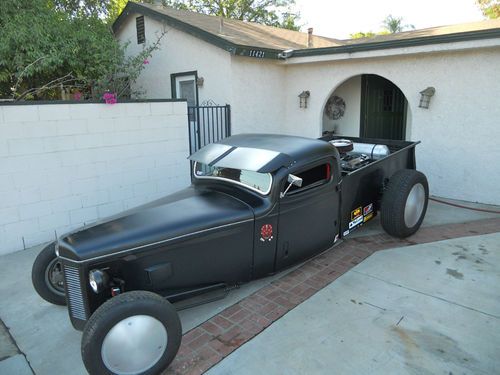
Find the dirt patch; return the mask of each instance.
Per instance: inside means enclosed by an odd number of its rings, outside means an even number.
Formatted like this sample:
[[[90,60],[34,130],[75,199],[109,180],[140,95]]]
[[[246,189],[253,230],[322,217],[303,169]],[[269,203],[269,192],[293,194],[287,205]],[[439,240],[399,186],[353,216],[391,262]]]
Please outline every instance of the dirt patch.
[[[446,273],[451,276],[457,279],[462,280],[464,275],[458,271],[459,270],[447,268]]]
[[[441,361],[455,364],[467,369],[472,370],[472,373],[479,373],[475,371],[478,362],[472,355],[461,348],[456,340],[439,332],[426,328],[419,330],[414,330],[406,329],[401,326],[394,326],[392,330],[402,345],[401,349],[405,359],[405,363],[408,368],[419,374],[431,374],[433,372],[426,368],[424,359],[431,357],[437,358]]]

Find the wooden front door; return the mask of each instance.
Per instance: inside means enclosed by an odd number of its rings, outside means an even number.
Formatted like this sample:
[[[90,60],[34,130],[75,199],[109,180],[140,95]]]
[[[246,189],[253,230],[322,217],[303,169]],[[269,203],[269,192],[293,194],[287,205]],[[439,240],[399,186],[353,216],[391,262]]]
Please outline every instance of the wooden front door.
[[[404,140],[406,133],[406,118],[407,104],[405,96],[399,88],[387,79],[376,75],[363,75],[362,80],[361,103],[361,114],[360,137],[400,140]]]

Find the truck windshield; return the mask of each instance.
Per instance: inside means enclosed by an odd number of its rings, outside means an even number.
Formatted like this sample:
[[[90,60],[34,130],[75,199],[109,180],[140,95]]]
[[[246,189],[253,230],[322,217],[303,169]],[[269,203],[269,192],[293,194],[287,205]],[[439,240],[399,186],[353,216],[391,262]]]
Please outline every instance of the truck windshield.
[[[199,179],[208,178],[222,180],[242,185],[261,194],[266,195],[270,192],[272,183],[272,177],[270,173],[261,173],[252,171],[230,168],[220,167],[213,167],[200,163],[196,162],[194,168],[194,176]]]

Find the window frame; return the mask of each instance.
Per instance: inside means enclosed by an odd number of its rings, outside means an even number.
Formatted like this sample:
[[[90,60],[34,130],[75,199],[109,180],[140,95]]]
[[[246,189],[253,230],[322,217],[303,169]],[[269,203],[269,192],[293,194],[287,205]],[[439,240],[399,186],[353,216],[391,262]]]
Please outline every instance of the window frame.
[[[288,173],[300,177],[300,174],[313,169],[320,166],[325,165],[329,165],[330,170],[328,179],[319,180],[308,185],[304,187],[298,187],[297,189],[288,191],[285,197],[291,196],[290,197],[314,190],[328,184],[332,181],[334,176],[333,167],[333,163],[329,160],[321,160],[321,161],[313,163],[307,166],[296,171],[292,171]],[[289,184],[285,178],[284,185],[281,187],[280,192],[284,192],[284,191]]]
[[[270,173],[260,173],[262,174],[270,176],[270,182],[269,187],[266,191],[262,191],[258,189],[235,180],[227,178],[216,176],[200,176],[196,174],[196,168],[197,164],[204,164],[202,163],[194,162],[193,169],[193,176],[197,179],[204,180],[202,179],[222,181],[227,181],[233,184],[238,185],[258,193],[259,194],[264,196],[268,196],[272,190],[274,181],[274,176]],[[250,171],[247,170],[247,172],[259,173],[260,172]]]
[[[189,71],[185,72],[173,73],[170,75],[171,81],[171,95],[172,99],[178,99],[177,96],[177,79],[181,77],[194,76],[195,98],[195,106],[198,106],[199,100],[199,95],[197,82],[198,78],[198,74],[197,71]]]

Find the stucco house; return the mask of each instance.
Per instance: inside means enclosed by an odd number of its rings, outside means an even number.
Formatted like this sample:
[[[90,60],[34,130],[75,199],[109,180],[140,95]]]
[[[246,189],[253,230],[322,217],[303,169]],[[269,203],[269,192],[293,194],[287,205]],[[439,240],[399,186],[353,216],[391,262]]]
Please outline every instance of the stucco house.
[[[187,98],[191,107],[208,103],[230,104],[232,133],[251,132],[266,132],[318,137],[326,130],[345,135],[423,141],[417,148],[417,166],[428,176],[432,194],[443,197],[493,204],[500,204],[500,45],[500,20],[495,20],[417,30],[365,39],[341,40],[313,35],[311,28],[307,34],[252,23],[181,11],[159,5],[149,5],[130,2],[114,24],[115,35],[120,41],[129,42],[128,52],[135,55],[145,44],[152,43],[163,30],[167,32],[137,83],[146,90],[148,98]]]

